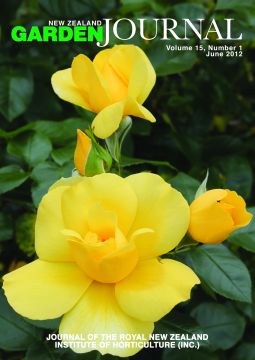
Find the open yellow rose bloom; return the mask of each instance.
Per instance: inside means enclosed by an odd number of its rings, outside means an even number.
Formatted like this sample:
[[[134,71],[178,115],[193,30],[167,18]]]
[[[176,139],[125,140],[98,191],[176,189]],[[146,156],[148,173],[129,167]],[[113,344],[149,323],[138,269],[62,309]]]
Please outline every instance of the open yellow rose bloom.
[[[215,244],[223,241],[234,231],[249,224],[252,218],[252,214],[246,211],[246,205],[244,199],[234,191],[232,191],[225,189],[214,189],[206,192],[193,201],[190,207],[191,216],[189,228],[189,233],[194,240],[202,243]]]
[[[36,240],[36,251],[39,259],[4,276],[4,290],[10,304],[19,314],[32,319],[49,319],[63,316],[59,330],[60,334],[81,334],[85,336],[90,333],[100,334],[96,340],[97,348],[101,353],[109,353],[120,356],[129,356],[139,351],[140,347],[116,347],[112,340],[107,348],[100,348],[101,334],[117,334],[117,342],[122,334],[142,334],[147,340],[153,331],[154,323],[167,313],[177,304],[190,298],[191,288],[200,281],[193,271],[185,265],[174,260],[157,258],[176,247],[187,231],[190,217],[189,206],[181,194],[157,175],[146,173],[139,173],[124,179],[114,174],[102,174],[92,177],[74,177],[58,181],[43,198],[38,210],[35,232]],[[76,352],[86,352],[92,350],[69,345]]]
[[[139,47],[132,45],[117,45],[112,48],[100,51],[95,57],[93,62],[86,56],[81,54],[75,57],[70,68],[56,72],[52,77],[52,85],[55,92],[60,98],[74,104],[93,112],[98,113],[92,124],[92,128],[96,136],[103,139],[108,137],[117,130],[122,118],[127,115],[132,115],[152,122],[156,121],[153,115],[142,105],[148,96],[156,81],[156,74],[149,60],[143,51]]]

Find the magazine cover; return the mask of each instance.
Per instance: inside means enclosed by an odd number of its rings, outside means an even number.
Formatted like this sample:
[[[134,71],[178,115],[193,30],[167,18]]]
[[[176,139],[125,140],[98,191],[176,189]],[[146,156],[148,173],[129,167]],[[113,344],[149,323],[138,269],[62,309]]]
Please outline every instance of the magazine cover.
[[[90,0],[2,0],[0,11],[0,345],[0,360],[115,360],[120,358],[134,360],[255,360],[255,310],[253,285],[255,258],[255,203],[254,196],[255,146],[254,69],[255,25],[255,0]]]

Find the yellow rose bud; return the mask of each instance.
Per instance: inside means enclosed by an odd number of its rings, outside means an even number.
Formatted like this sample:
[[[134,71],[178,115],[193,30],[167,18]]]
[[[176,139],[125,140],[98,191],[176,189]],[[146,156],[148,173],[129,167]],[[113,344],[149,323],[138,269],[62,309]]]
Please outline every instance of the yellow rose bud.
[[[101,146],[96,142],[93,135],[91,139],[84,133],[79,129],[77,129],[77,143],[74,155],[74,160],[75,166],[81,176],[92,176],[103,173],[107,171],[111,168],[112,159],[109,153]]]
[[[74,163],[76,168],[81,175],[85,175],[85,169],[88,156],[92,146],[91,139],[83,132],[79,129],[77,129],[77,143],[74,155]]]
[[[23,267],[4,276],[4,290],[10,304],[19,314],[32,319],[49,319],[62,316],[59,334],[82,335],[86,340],[89,334],[95,334],[95,349],[103,354],[108,353],[123,357],[130,356],[138,352],[147,341],[154,328],[154,323],[169,312],[175,305],[189,299],[192,287],[199,282],[198,276],[187,266],[172,259],[159,259],[158,257],[175,248],[184,236],[189,225],[189,206],[181,194],[157,175],[149,173],[141,173],[122,178],[114,174],[106,173],[91,177],[74,177],[57,181],[43,198],[38,209],[35,231],[35,246],[38,259]],[[74,352],[82,353],[93,349],[74,343],[73,339],[65,339]],[[133,346],[121,346],[125,334],[132,337]],[[114,334],[115,339],[107,339],[108,344],[107,348],[101,345],[105,340],[101,334]]]
[[[92,128],[96,136],[103,139],[108,137],[117,130],[122,118],[127,115],[133,115],[147,120],[151,122],[156,121],[153,115],[142,105],[148,96],[156,81],[156,74],[149,60],[143,51],[139,47],[132,45],[117,45],[112,48],[100,51],[96,56],[92,62],[87,56],[80,54],[74,58],[71,68],[59,71],[53,74],[52,79],[52,85],[55,92],[61,99],[82,107],[98,114],[95,118],[92,124]]]
[[[214,244],[222,242],[234,231],[237,229],[248,225],[252,218],[252,214],[246,211],[246,205],[244,199],[235,192],[225,189],[214,189],[204,193],[194,200],[190,206],[190,213],[191,215],[189,229],[188,231],[192,238],[197,241],[203,243]]]

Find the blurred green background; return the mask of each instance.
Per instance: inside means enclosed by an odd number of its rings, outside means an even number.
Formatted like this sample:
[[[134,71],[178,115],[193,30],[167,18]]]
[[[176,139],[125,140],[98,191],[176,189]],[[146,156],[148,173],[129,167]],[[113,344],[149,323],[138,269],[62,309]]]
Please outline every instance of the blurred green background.
[[[0,276],[35,258],[33,228],[37,206],[50,185],[60,177],[71,175],[77,128],[84,130],[93,118],[93,114],[60,100],[53,92],[50,82],[51,75],[57,70],[69,67],[74,56],[82,52],[92,58],[100,49],[92,43],[14,43],[10,38],[10,29],[17,24],[27,27],[47,25],[49,19],[76,19],[131,18],[155,18],[168,17],[178,19],[214,18],[220,21],[227,17],[236,19],[236,32],[243,32],[244,40],[236,45],[243,45],[243,57],[205,58],[203,54],[194,52],[167,52],[161,40],[145,41],[136,36],[131,42],[142,47],[152,62],[158,75],[156,86],[144,105],[157,117],[157,123],[152,125],[145,121],[136,119],[125,143],[124,153],[130,159],[123,164],[123,174],[145,170],[157,172],[183,193],[190,202],[209,168],[209,188],[223,187],[238,191],[254,213],[255,133],[255,88],[254,84],[255,52],[255,0],[182,1],[104,0],[2,0],[0,14],[1,36],[0,45],[0,199]],[[209,332],[211,344],[206,344],[199,350],[143,350],[132,358],[137,359],[158,359],[255,360],[255,304],[250,302],[245,283],[249,281],[248,267],[252,279],[254,278],[255,252],[255,222],[250,226],[219,247],[215,256],[218,261],[218,271],[236,271],[230,294],[216,288],[206,272],[209,258],[202,257],[199,268],[202,285],[194,291],[192,302],[178,306],[157,325],[157,332],[178,333]],[[57,327],[57,322],[27,322],[12,311],[0,292],[0,359],[52,360],[57,359],[100,360],[99,353],[76,355],[70,351],[54,351],[51,345],[44,342],[45,335]],[[179,258],[197,269],[195,264],[185,256]],[[154,34],[154,28],[149,26],[147,30],[149,36]],[[120,32],[125,35],[128,31],[124,25]],[[111,39],[111,45],[118,43],[116,39]]]

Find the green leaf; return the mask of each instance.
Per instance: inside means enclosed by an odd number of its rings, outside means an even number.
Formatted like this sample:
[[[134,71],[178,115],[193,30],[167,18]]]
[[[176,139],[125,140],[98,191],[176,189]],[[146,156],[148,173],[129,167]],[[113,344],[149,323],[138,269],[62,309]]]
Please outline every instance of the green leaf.
[[[47,183],[49,182],[46,182],[42,183],[35,185],[32,186],[31,192],[33,203],[36,208],[38,207],[40,202],[42,198],[47,192],[49,188],[53,183],[54,182]]]
[[[190,203],[194,200],[196,192],[200,184],[197,180],[184,173],[180,172],[177,175],[169,180],[170,184],[175,188],[180,191],[186,200]]]
[[[88,1],[74,0],[39,0],[39,5],[51,15],[59,19],[79,19],[86,15],[87,15],[88,20],[91,13],[107,14],[110,11],[116,8],[116,4],[114,0],[109,0],[106,2],[103,0],[92,0]]]
[[[76,133],[77,129],[85,130],[90,124],[90,119],[73,118],[69,118],[61,121],[49,121],[43,120],[37,121],[33,123],[32,128],[36,131],[43,134],[49,138],[54,144],[59,145],[66,145],[70,141],[76,141]]]
[[[28,349],[26,353],[25,358],[24,360],[57,360],[61,358],[52,350],[45,344],[39,342],[31,345]]]
[[[255,291],[253,287],[252,296],[252,301],[251,303],[235,302],[235,306],[237,310],[241,312],[246,317],[253,322],[255,321],[255,305],[254,307],[255,301]]]
[[[79,18],[85,15],[91,15],[92,12],[96,13],[100,12],[102,14],[108,13],[109,11],[114,9],[116,5],[114,0],[109,0],[106,2],[102,0],[80,1],[82,0],[40,0],[39,3],[43,9],[47,11],[49,14],[59,18]]]
[[[245,8],[250,7],[254,8],[254,0],[241,0],[243,1],[235,0],[219,0],[217,1],[216,10],[239,10]]]
[[[80,16],[91,13],[90,12],[90,8],[89,4],[85,2],[81,2],[80,0],[39,0],[39,3],[41,7],[45,10],[51,15],[55,16],[59,16],[63,18],[70,17]]]
[[[249,225],[232,233],[228,239],[228,241],[232,244],[234,244],[243,248],[248,251],[255,253],[255,207],[251,207],[253,208],[249,208],[246,210],[253,214],[253,217]]]
[[[41,331],[33,326],[25,322],[22,317],[15,312],[10,306],[7,301],[4,295],[3,290],[0,289],[0,334],[1,332],[0,341],[0,348],[9,351],[25,350],[29,345],[36,341],[40,340],[41,335]]]
[[[250,232],[248,233],[234,234],[227,240],[231,243],[239,246],[243,248],[248,251],[255,253],[255,234],[254,232]]]
[[[87,353],[81,354],[76,354],[72,351],[69,349],[68,349],[65,354],[61,355],[61,360],[119,360],[123,359],[117,356],[109,355],[111,354],[106,354],[103,356],[97,351],[91,351]],[[131,359],[132,358],[126,357],[124,359],[127,360]]]
[[[174,5],[172,9],[174,13],[174,18],[182,20],[183,18],[187,18],[194,21],[200,18],[204,18],[206,14],[206,11],[203,5],[199,4],[191,3],[182,3]]]
[[[18,165],[9,165],[4,167],[0,168],[0,194],[2,194],[11,190],[19,186],[27,180],[28,176],[29,175],[22,170]]]
[[[190,335],[194,334],[203,333],[202,329],[201,328],[195,320],[188,315],[187,314],[183,314],[180,312],[175,311],[177,310],[173,310],[167,315],[161,319],[155,324],[155,328],[154,333],[164,334],[165,333],[170,334],[168,333],[175,334],[190,334]]]
[[[31,173],[31,178],[37,183],[52,183],[57,180],[62,176],[62,169],[52,162],[48,161],[49,162],[44,162],[39,164],[35,166]]]
[[[34,255],[35,251],[34,244],[34,229],[36,217],[36,215],[32,213],[25,213],[20,216],[17,220],[15,225],[15,232],[16,242],[20,250],[24,252],[27,256],[31,256]]]
[[[197,57],[195,52],[191,51],[170,51],[172,50],[167,51],[167,48],[164,48],[164,46],[174,45],[176,44],[169,44],[165,45],[160,42],[155,42],[149,50],[148,54],[158,76],[163,76],[175,74],[183,72],[191,69],[197,61]]]
[[[218,354],[211,353],[205,350],[200,348],[199,350],[197,349],[180,349],[182,350],[176,349],[165,349],[163,353],[162,360],[206,360],[220,360],[220,358],[216,355]]]
[[[12,238],[13,234],[13,226],[11,217],[6,213],[0,213],[0,242],[6,241]]]
[[[45,162],[38,164],[33,170],[31,174],[31,178],[37,183],[32,186],[32,197],[34,205],[37,207],[42,197],[45,193],[47,193],[49,187],[56,181],[60,178],[65,175],[65,168],[61,168],[52,162]]]
[[[204,334],[205,332],[195,320],[187,314],[182,314],[184,313],[179,312],[174,309],[167,315],[156,323],[154,333],[159,334],[182,334],[190,336],[194,334]],[[181,340],[170,340],[175,343],[175,348],[164,351],[163,359],[167,359],[169,355],[174,356],[174,349],[178,349],[178,344]],[[204,354],[202,347],[210,346],[208,339],[199,341],[200,346],[199,353],[200,351]],[[177,356],[176,359],[180,359]],[[166,340],[169,341],[169,338]],[[191,350],[193,355],[192,348]],[[188,356],[187,359],[190,359]],[[197,352],[197,350],[194,351]],[[173,349],[173,354],[172,352]],[[181,353],[182,355],[182,350]]]
[[[53,159],[57,164],[61,166],[73,159],[75,148],[75,144],[70,144],[67,146],[56,149],[53,150],[51,154],[51,155]]]
[[[207,184],[209,173],[208,169],[206,175],[206,176],[202,183],[200,185],[195,195],[195,199],[207,191]]]
[[[159,2],[156,0],[146,1],[148,0],[121,0],[122,6],[120,10],[122,15],[123,14],[128,14],[134,12],[147,12],[151,10],[152,11],[158,14],[163,16],[170,7],[169,5],[164,4],[164,5]],[[151,33],[146,27],[146,33],[149,38],[151,34]]]
[[[191,51],[178,51],[174,52],[169,50],[168,54],[168,58],[169,59],[164,62],[159,62],[159,63],[155,65],[155,69],[158,76],[162,76],[171,75],[178,73],[182,73],[182,72],[190,70],[195,64],[197,60],[197,57],[195,53]]]
[[[76,131],[78,128],[84,130],[88,127],[90,123],[90,119],[73,118],[69,118],[61,121],[54,121],[40,120],[33,122],[29,123],[14,130],[8,132],[4,130],[0,129],[0,137],[7,139],[10,139],[20,134],[33,130],[38,133],[42,134],[49,138],[55,145],[66,145],[70,140],[73,141],[76,139]]]
[[[210,341],[216,349],[226,350],[234,346],[242,337],[244,332],[245,326],[245,319],[240,315],[233,309],[224,305],[215,303],[202,303],[195,308],[191,313],[195,318],[202,328],[205,333],[208,333]]]
[[[73,168],[73,162],[65,164],[63,167],[59,167],[52,162],[48,161],[49,162],[44,162],[37,165],[33,170],[31,174],[31,178],[37,183],[32,186],[32,197],[34,205],[37,207],[43,195],[46,194],[50,186],[56,181],[62,177],[67,177],[71,176],[71,172]]]
[[[253,343],[244,342],[239,346],[237,348],[232,355],[232,359],[230,360],[254,360],[255,358],[255,344]]]
[[[221,295],[234,300],[251,303],[251,281],[249,272],[244,263],[223,245],[219,245],[204,245],[192,248],[191,248],[189,252],[185,254],[183,259],[195,272],[212,290]]]
[[[151,1],[149,2],[146,0],[121,0],[122,7],[121,10],[125,12],[129,12],[142,11],[142,10],[150,8],[150,5]]]
[[[37,327],[45,329],[49,329],[54,330],[58,329],[60,324],[61,318],[58,318],[50,320],[33,320],[26,318],[24,318],[25,321]]]
[[[253,177],[252,170],[251,166],[249,162],[246,158],[239,156],[229,156],[227,157],[222,157],[219,163],[221,169],[226,178],[225,183],[225,187],[231,190],[235,190],[239,194],[245,198],[249,197],[251,192]]]
[[[23,134],[16,137],[11,141],[8,144],[7,150],[10,154],[15,156],[20,157],[25,161],[31,166],[34,166],[43,161],[47,159],[52,149],[51,141],[44,135],[39,133],[29,133],[27,134]]]
[[[26,69],[19,69],[15,67],[10,68],[1,66],[0,69],[0,76],[1,80],[0,85],[0,113],[9,121],[13,120],[20,115],[25,112],[31,100],[33,92],[33,80],[32,75],[30,71]]]
[[[107,14],[111,11],[115,9],[116,9],[116,4],[115,0],[108,0],[107,2],[104,0],[92,0],[91,3],[92,4],[93,4],[94,11],[95,11],[102,14]]]

